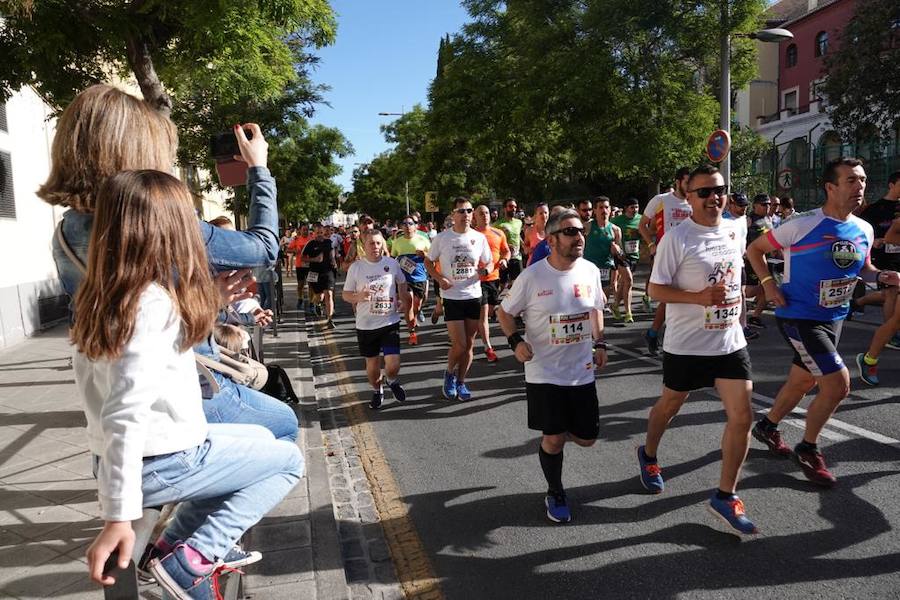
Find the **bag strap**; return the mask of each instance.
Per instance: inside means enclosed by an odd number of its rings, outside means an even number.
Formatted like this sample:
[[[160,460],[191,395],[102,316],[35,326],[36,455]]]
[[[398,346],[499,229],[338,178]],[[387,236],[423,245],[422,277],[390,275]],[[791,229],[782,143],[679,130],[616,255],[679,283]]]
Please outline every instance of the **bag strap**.
[[[211,389],[212,395],[219,393],[220,389],[218,382],[213,375],[209,368],[196,359],[197,355],[195,353],[195,361],[198,374],[206,380]]]
[[[79,272],[84,276],[87,272],[87,268],[83,261],[77,256],[68,243],[64,236],[62,229],[63,221],[61,220],[56,227],[55,236],[60,247]]]
[[[217,361],[199,353],[195,353],[195,360],[197,364],[204,367],[209,370],[215,371],[227,376],[237,383],[244,384],[247,380],[247,374],[239,370],[224,362]],[[224,359],[229,358],[223,356]]]

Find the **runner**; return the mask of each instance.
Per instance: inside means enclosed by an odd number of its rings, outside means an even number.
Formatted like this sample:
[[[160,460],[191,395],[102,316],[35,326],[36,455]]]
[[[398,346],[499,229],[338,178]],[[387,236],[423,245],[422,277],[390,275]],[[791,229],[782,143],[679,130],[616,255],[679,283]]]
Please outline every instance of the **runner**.
[[[818,393],[807,409],[805,433],[802,440],[794,449],[793,456],[807,478],[822,486],[832,486],[836,481],[817,446],[819,434],[836,408],[849,392],[849,372],[837,350],[843,321],[849,310],[849,302],[858,276],[869,282],[899,285],[900,277],[896,271],[879,271],[869,262],[874,233],[870,225],[851,213],[862,201],[866,185],[866,175],[860,160],[844,157],[826,164],[823,177],[826,199],[823,207],[798,216],[756,240],[748,250],[748,257],[768,296],[776,305],[775,314],[778,328],[795,353],[787,381],[778,392],[772,410],[754,426],[753,435],[777,455],[787,457],[792,455],[790,448],[783,442],[777,426],[817,384]],[[783,250],[785,263],[783,282],[780,289],[769,272],[764,255],[775,250]]]
[[[739,320],[741,309],[741,274],[745,242],[734,222],[721,218],[727,197],[727,187],[717,168],[707,165],[694,170],[686,179],[687,198],[692,209],[691,217],[666,234],[658,248],[650,282],[651,297],[667,303],[667,332],[663,344],[663,388],[661,397],[650,411],[646,443],[637,449],[641,483],[651,493],[661,493],[665,484],[657,459],[658,446],[669,422],[676,416],[691,391],[714,386],[723,403],[727,421],[722,441],[722,460],[719,483],[707,507],[729,533],[740,536],[756,534],[758,530],[745,514],[743,503],[735,493],[740,471],[748,451],[752,414],[750,400],[752,389],[751,362]]]
[[[535,207],[533,214],[533,224],[524,232],[523,251],[529,257],[526,266],[534,263],[534,250],[545,238],[545,225],[549,216],[549,208],[546,202],[540,202]]]
[[[324,304],[324,315],[326,319],[326,328],[331,329],[336,328],[333,322],[334,304],[333,292],[335,284],[334,270],[335,262],[335,253],[330,239],[325,236],[325,227],[321,224],[317,224],[315,230],[315,238],[305,245],[302,255],[309,265],[309,271],[306,279],[310,289],[310,308],[307,312],[308,315],[314,306],[317,314],[321,312],[320,304]]]
[[[430,276],[438,282],[443,303],[443,313],[451,343],[442,391],[445,398],[467,401],[472,397],[465,380],[473,359],[473,346],[481,311],[481,290],[479,275],[493,271],[490,249],[485,236],[471,228],[473,207],[466,197],[459,197],[454,200],[451,227],[444,230],[436,237],[426,258],[425,265]],[[435,267],[435,262],[440,263],[440,272]]]
[[[502,288],[509,288],[522,271],[522,232],[523,224],[522,220],[516,217],[518,206],[515,198],[509,198],[504,202],[502,218],[493,224],[505,233],[507,243],[510,249],[511,255],[506,268],[501,268],[500,275],[500,284]]]
[[[590,224],[592,220],[592,203],[590,199],[581,199],[576,204],[576,208],[583,227],[585,227],[585,233],[589,234]]]
[[[342,299],[354,305],[357,338],[360,354],[365,358],[367,378],[373,390],[370,408],[378,409],[382,406],[384,378],[381,371],[381,354],[383,358],[386,381],[396,400],[403,403],[407,395],[399,382],[400,358],[399,322],[401,313],[408,313],[411,300],[403,270],[396,260],[384,255],[384,237],[378,229],[364,232],[364,256],[350,265],[342,292]]]
[[[305,288],[309,267],[303,257],[303,250],[308,242],[312,239],[309,234],[309,226],[306,224],[302,224],[297,231],[295,236],[289,244],[288,251],[294,255],[295,265],[295,272],[297,279],[297,291],[298,297],[296,305],[297,310],[302,311],[307,308],[304,296],[304,286]]]
[[[502,303],[497,312],[501,326],[517,359],[525,364],[525,380],[529,428],[543,432],[538,452],[548,490],[544,500],[547,518],[557,524],[571,521],[571,513],[562,481],[563,451],[567,438],[583,448],[593,446],[599,433],[599,408],[594,372],[595,365],[602,368],[607,362],[606,346],[603,336],[603,317],[604,299],[599,272],[595,266],[582,258],[584,250],[584,230],[578,212],[567,209],[552,216],[546,225],[551,247],[550,256],[525,270]],[[525,318],[525,339],[517,331],[516,318],[521,313]]]
[[[430,240],[417,229],[415,220],[411,215],[407,215],[401,222],[403,234],[395,240],[392,247],[392,254],[397,260],[404,274],[407,285],[413,296],[408,310],[404,312],[409,332],[409,345],[417,345],[418,341],[416,330],[420,316],[421,307],[427,297],[428,291],[428,276],[425,270],[424,258],[431,246]]]
[[[691,205],[685,200],[687,178],[691,171],[686,167],[681,167],[676,172],[674,190],[653,197],[646,206],[639,227],[639,232],[647,244],[652,259],[656,251],[656,244],[660,243],[665,234],[691,215]],[[660,303],[657,307],[652,325],[645,334],[645,339],[650,355],[657,355],[659,342],[658,336],[665,319],[665,303]],[[646,292],[642,300],[646,309],[650,310],[649,296]],[[652,240],[655,232],[656,241]]]
[[[634,323],[632,312],[633,280],[633,272],[639,263],[640,255],[640,237],[639,226],[641,218],[639,214],[639,201],[633,197],[628,197],[623,204],[623,214],[612,218],[611,222],[620,229],[622,236],[622,253],[615,258],[617,277],[614,300],[611,306],[612,314],[619,315],[618,306],[623,303],[625,310],[624,323]]]
[[[747,231],[747,246],[751,244],[758,238],[765,235],[775,227],[772,219],[769,215],[771,206],[770,197],[766,194],[757,194],[754,198]],[[761,319],[761,315],[767,304],[764,286],[759,285],[759,281],[749,263],[744,266],[747,270],[746,296],[755,298],[754,313],[747,318],[747,326],[763,330],[766,326]]]
[[[481,205],[476,208],[474,213],[475,229],[484,235],[490,249],[494,267],[492,271],[480,277],[481,293],[481,309],[478,332],[484,343],[487,361],[492,363],[497,362],[498,358],[491,344],[489,329],[489,318],[493,318],[495,309],[500,302],[499,298],[500,292],[499,283],[500,271],[507,266],[511,253],[504,232],[491,226],[490,214],[487,206]]]
[[[611,274],[615,267],[615,258],[621,255],[622,239],[621,229],[609,221],[611,209],[611,204],[609,198],[605,196],[597,196],[594,201],[594,218],[587,223],[584,251],[584,258],[594,264],[599,270],[604,290],[611,286]],[[610,305],[614,318],[620,319],[617,306]],[[579,214],[583,222],[583,215]]]
[[[723,214],[723,219],[728,219],[733,221],[739,229],[742,239],[747,239],[748,220],[745,213],[750,202],[746,194],[741,192],[736,192],[730,195],[726,211]],[[752,268],[746,261],[746,253],[745,255],[745,267],[742,271],[742,297],[741,324],[745,339],[749,341],[760,338],[760,334],[757,329],[749,327],[746,322],[746,287],[749,273],[752,272]]]

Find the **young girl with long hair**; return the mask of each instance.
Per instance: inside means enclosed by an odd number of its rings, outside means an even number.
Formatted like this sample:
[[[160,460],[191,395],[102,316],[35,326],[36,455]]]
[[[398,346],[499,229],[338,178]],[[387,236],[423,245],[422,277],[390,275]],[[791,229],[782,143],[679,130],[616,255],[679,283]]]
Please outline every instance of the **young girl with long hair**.
[[[115,580],[102,572],[106,559],[117,548],[123,568],[132,555],[134,535],[130,522],[141,517],[143,507],[180,502],[175,517],[156,543],[156,557],[150,567],[159,584],[176,598],[214,598],[212,576],[219,564],[227,563],[237,540],[288,493],[302,475],[302,457],[295,443],[275,439],[270,431],[257,425],[207,424],[191,346],[210,336],[220,300],[212,280],[188,189],[174,177],[158,171],[123,171],[107,180],[98,192],[88,251],[87,272],[75,298],[77,316],[70,336],[75,346],[74,373],[84,406],[90,450],[94,456],[103,528],[87,552],[91,579],[108,586]]]

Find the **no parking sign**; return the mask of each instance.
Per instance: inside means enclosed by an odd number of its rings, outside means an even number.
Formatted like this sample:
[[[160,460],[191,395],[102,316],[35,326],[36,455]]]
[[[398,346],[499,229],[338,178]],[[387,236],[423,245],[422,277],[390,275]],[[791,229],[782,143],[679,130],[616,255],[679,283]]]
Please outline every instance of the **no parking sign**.
[[[728,132],[720,129],[715,131],[709,136],[706,147],[706,151],[707,155],[712,162],[719,163],[723,161],[730,151],[731,141],[730,136]]]

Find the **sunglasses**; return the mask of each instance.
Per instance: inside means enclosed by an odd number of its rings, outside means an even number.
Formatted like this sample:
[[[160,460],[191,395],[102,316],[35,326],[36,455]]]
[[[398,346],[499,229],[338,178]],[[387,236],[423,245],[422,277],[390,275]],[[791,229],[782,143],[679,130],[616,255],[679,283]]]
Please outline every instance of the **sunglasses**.
[[[722,196],[726,195],[728,190],[727,186],[723,185],[721,186],[705,187],[697,188],[688,191],[692,193],[697,193],[698,197],[705,199],[710,197],[710,195]]]
[[[574,237],[578,235],[584,235],[584,227],[570,226],[561,229],[554,233],[558,234],[562,234],[568,237]]]
[[[401,224],[405,226],[411,226],[416,224],[416,222],[414,221],[410,221],[406,220],[408,221],[403,221]]]
[[[472,208],[458,208],[454,211],[458,214],[469,214],[473,213],[474,209]]]

